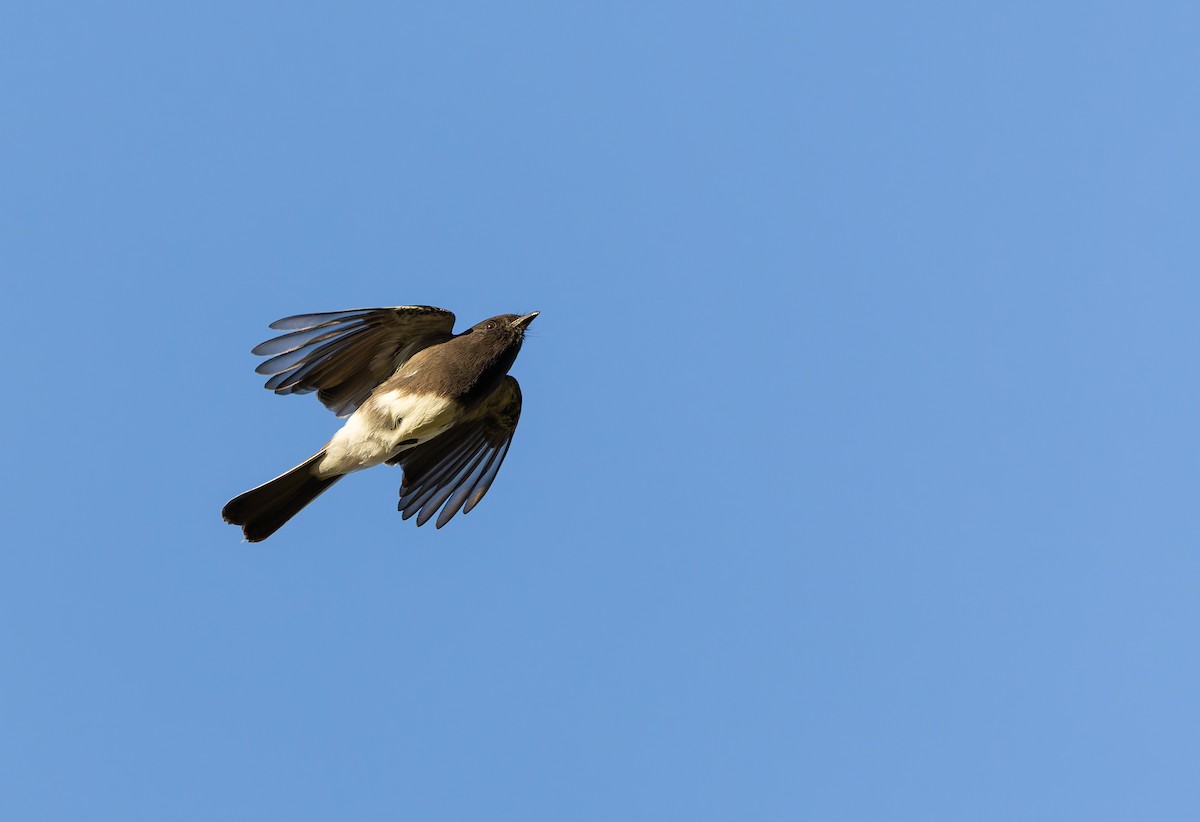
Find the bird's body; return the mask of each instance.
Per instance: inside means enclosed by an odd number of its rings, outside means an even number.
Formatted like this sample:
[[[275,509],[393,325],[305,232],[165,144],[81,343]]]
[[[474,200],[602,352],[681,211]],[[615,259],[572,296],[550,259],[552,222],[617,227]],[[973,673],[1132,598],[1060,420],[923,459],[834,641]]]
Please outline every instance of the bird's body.
[[[225,521],[242,526],[248,541],[263,540],[345,474],[386,463],[405,466],[399,506],[405,518],[417,513],[420,526],[440,508],[439,528],[460,509],[468,513],[488,490],[507,452],[520,413],[521,397],[518,382],[507,374],[519,352],[527,326],[537,314],[496,316],[457,335],[451,333],[454,317],[450,312],[421,305],[296,316],[275,322],[271,327],[289,332],[255,347],[255,353],[273,356],[257,370],[273,375],[266,385],[277,393],[317,393],[321,401],[340,414],[350,414],[344,425],[318,453],[290,471],[231,500],[222,511]]]

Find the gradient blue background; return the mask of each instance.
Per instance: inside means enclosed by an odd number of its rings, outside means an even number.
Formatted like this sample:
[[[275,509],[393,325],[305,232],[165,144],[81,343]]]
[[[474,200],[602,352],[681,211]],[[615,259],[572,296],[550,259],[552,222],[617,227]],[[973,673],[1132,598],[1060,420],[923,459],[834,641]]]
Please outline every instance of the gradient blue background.
[[[1200,812],[1197,312],[1200,308],[1200,13],[1194,3],[917,3],[93,4],[48,2],[9,7],[0,17],[0,256],[4,274],[5,545],[0,555],[0,803],[8,820],[1128,820],[1195,820]],[[401,521],[394,509],[400,472],[379,468],[345,481],[267,543],[248,546],[217,514],[225,500],[313,453],[338,424],[313,398],[280,398],[262,390],[249,349],[288,313],[404,303],[449,306],[466,326],[495,313],[542,310],[515,368],[526,402],[513,450],[486,502],[440,532]]]

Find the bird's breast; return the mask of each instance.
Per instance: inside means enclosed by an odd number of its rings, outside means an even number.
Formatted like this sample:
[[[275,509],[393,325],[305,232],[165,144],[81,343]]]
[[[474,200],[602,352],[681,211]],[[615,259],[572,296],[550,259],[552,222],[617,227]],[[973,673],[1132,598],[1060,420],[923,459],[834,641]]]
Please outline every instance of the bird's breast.
[[[369,399],[367,403],[372,413],[382,418],[385,425],[389,424],[404,435],[399,440],[415,438],[426,440],[437,434],[428,432],[434,429],[439,433],[453,423],[458,413],[458,403],[449,397],[428,393],[412,393],[397,389],[382,393]]]
[[[321,476],[347,473],[380,464],[395,455],[401,443],[414,440],[413,445],[429,440],[446,430],[456,421],[461,412],[459,403],[448,397],[430,393],[412,393],[396,389],[373,395],[350,417],[326,447],[326,455],[318,468]]]

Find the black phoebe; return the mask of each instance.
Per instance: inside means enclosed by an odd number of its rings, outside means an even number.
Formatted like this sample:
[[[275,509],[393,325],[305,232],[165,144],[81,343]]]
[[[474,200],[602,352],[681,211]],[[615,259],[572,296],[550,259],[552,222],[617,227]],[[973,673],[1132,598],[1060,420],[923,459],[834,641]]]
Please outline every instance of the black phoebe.
[[[258,345],[252,353],[270,357],[255,370],[272,376],[264,386],[278,394],[316,393],[321,402],[340,416],[350,415],[344,425],[318,453],[286,473],[232,499],[222,510],[224,521],[241,526],[248,542],[263,541],[345,474],[384,463],[404,467],[398,508],[406,520],[415,514],[420,527],[441,508],[435,527],[441,528],[461,509],[467,514],[483,498],[498,473],[514,434],[522,407],[518,382],[507,374],[521,348],[526,328],[539,313],[498,315],[455,336],[453,312],[429,306],[399,306],[291,316],[271,324],[272,329],[289,332]]]

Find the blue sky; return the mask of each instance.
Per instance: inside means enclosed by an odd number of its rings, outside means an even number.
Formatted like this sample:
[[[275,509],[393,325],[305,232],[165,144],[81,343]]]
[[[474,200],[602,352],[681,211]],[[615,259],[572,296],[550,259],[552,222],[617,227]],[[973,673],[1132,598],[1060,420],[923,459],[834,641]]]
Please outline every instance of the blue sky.
[[[20,820],[729,820],[1192,820],[1200,810],[1198,427],[1199,11],[1191,3],[935,3],[45,4],[8,8],[0,25],[0,263],[6,275],[6,541],[0,556],[0,805]],[[464,327],[496,313],[542,310],[515,368],[526,402],[512,451],[485,503],[440,531],[402,522],[394,509],[400,472],[381,468],[345,480],[265,544],[248,546],[218,515],[225,500],[309,456],[338,425],[314,399],[264,392],[249,351],[283,315],[391,303],[447,306]]]

